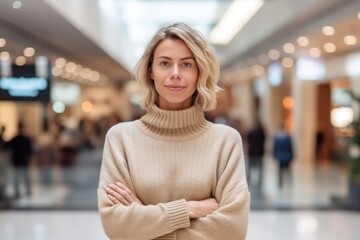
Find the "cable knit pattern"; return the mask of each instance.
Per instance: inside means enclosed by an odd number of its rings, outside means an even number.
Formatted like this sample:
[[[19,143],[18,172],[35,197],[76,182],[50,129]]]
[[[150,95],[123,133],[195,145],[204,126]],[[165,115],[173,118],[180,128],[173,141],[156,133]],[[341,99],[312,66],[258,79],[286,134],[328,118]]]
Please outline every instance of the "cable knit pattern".
[[[139,120],[117,124],[110,129],[107,134],[104,149],[98,192],[99,211],[105,232],[110,239],[116,239],[147,240],[152,239],[175,240],[200,240],[204,239],[225,240],[240,240],[246,238],[250,196],[247,187],[241,138],[237,131],[227,126],[208,122],[200,108],[193,106],[187,109],[179,111],[168,111],[160,109],[155,105]],[[137,195],[144,205],[133,204],[129,206],[117,205],[112,204],[103,188],[116,181],[120,181],[127,186]],[[220,205],[219,209],[203,218],[195,219],[189,219],[186,206],[186,200],[201,200],[210,197],[216,198]]]

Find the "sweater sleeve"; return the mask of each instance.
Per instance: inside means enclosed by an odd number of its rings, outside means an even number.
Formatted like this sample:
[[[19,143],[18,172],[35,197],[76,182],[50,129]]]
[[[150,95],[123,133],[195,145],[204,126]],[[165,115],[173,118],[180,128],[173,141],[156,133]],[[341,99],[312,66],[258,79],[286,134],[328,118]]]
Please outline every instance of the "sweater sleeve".
[[[133,186],[124,155],[120,154],[118,142],[116,142],[114,134],[107,133],[105,142],[98,191],[98,205],[101,219],[105,233],[111,239],[119,239],[124,240],[129,239],[134,240],[147,239],[152,239],[166,235],[168,239],[176,239],[174,230],[185,228],[190,226],[190,221],[187,213],[186,200],[182,199],[170,202],[153,205],[141,205],[133,203],[129,206],[125,206],[121,204],[114,205],[107,196],[105,189],[109,184],[118,181],[122,182],[134,192]]]
[[[248,217],[250,205],[250,194],[247,187],[242,144],[240,136],[237,136],[228,159],[227,163],[218,180],[215,192],[215,197],[220,205],[218,209],[205,217],[191,220],[191,227],[184,229],[177,230],[177,235],[181,239],[217,239],[240,240],[246,239],[248,221]]]

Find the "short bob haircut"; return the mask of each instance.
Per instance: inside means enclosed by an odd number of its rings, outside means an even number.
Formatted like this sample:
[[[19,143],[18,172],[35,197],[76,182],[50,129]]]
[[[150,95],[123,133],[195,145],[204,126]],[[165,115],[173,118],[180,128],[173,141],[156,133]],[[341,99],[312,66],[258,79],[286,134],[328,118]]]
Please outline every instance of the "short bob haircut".
[[[221,88],[217,86],[220,72],[219,63],[215,51],[207,42],[201,33],[194,29],[183,23],[177,23],[161,28],[153,37],[148,44],[143,55],[135,66],[133,75],[134,79],[138,81],[143,95],[141,106],[148,111],[150,107],[157,102],[159,97],[150,74],[153,62],[153,58],[156,48],[160,42],[166,39],[180,39],[187,45],[194,55],[197,66],[199,70],[199,74],[197,82],[197,89],[193,96],[193,104],[200,106],[205,111],[213,110],[216,106],[216,94]]]

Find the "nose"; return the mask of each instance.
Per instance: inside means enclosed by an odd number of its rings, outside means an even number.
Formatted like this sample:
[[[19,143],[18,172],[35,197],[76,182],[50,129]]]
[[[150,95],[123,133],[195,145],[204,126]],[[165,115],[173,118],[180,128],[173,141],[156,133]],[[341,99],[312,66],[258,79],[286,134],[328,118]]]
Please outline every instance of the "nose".
[[[174,66],[173,70],[170,76],[170,79],[175,80],[180,80],[181,78],[179,73],[178,68],[177,66]]]

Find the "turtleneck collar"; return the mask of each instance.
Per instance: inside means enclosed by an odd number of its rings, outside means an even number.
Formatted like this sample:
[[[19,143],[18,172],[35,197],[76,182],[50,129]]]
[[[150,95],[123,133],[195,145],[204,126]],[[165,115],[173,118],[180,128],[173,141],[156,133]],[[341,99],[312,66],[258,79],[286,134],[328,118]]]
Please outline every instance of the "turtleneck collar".
[[[195,137],[199,135],[209,127],[211,123],[206,120],[204,116],[204,113],[200,107],[194,105],[189,108],[182,110],[166,110],[160,109],[157,105],[153,105],[145,115],[139,121],[143,130],[144,130],[146,134],[152,137],[169,140],[182,140]]]

